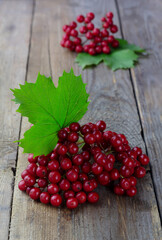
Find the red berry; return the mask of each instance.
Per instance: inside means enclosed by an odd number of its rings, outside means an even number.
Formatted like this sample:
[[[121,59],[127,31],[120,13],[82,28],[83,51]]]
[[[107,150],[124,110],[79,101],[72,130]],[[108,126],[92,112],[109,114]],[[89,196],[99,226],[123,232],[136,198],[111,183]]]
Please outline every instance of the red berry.
[[[91,21],[91,19],[87,17],[86,17],[84,21],[86,23],[90,23]]]
[[[70,33],[71,36],[76,37],[78,36],[78,31],[76,29],[72,29]]]
[[[135,187],[137,183],[137,179],[133,176],[132,175],[129,179],[130,185],[134,187],[134,185]]]
[[[63,25],[62,30],[65,32],[68,27],[68,25]]]
[[[66,40],[64,45],[65,45],[66,48],[71,48],[72,44],[72,41],[68,40]]]
[[[101,53],[102,51],[102,47],[99,45],[95,47],[95,52],[97,53]]]
[[[99,36],[100,32],[101,31],[97,28],[94,28],[92,32],[94,36]]]
[[[80,124],[76,122],[72,122],[74,123],[71,123],[69,127],[72,132],[78,132],[80,129]]]
[[[95,55],[96,52],[94,48],[89,48],[88,53],[91,55]]]
[[[147,165],[149,162],[149,158],[146,154],[142,154],[138,157],[140,158],[138,158],[142,165]]]
[[[109,174],[105,171],[104,171],[98,176],[98,180],[101,185],[107,185],[109,183],[110,179],[110,178]]]
[[[83,173],[89,173],[91,170],[91,163],[90,162],[86,162],[82,165],[82,169],[81,167]]]
[[[85,15],[92,20],[96,17],[95,16],[93,12],[90,12]]]
[[[114,40],[111,45],[112,45],[113,48],[117,48],[119,46],[119,42],[116,40]]]
[[[91,22],[90,21],[87,25],[87,29],[89,30],[93,30],[94,28],[94,24]]]
[[[18,185],[19,189],[22,191],[26,191],[27,187],[27,186],[24,180],[21,180]]]
[[[38,164],[42,166],[46,166],[48,163],[48,158],[46,156],[42,155],[43,156],[39,156],[38,159]]]
[[[67,170],[71,168],[72,167],[72,163],[70,159],[69,158],[65,158],[61,161],[61,165],[60,163],[62,169],[65,170]]]
[[[68,190],[64,192],[64,198],[67,199],[75,196],[75,195],[74,191],[70,190]]]
[[[68,149],[67,148],[65,145],[61,145],[58,149],[57,151],[59,155],[63,155],[62,156],[66,154]]]
[[[90,157],[90,153],[88,151],[84,151],[80,154],[83,156],[83,160],[85,161],[89,161],[91,156]]]
[[[41,178],[43,178],[47,176],[47,168],[44,166],[38,166],[36,170],[36,175]]]
[[[47,190],[49,193],[50,194],[52,195],[58,193],[59,192],[59,188],[57,184],[50,184],[50,186],[49,184]]]
[[[77,182],[72,183],[72,189],[74,192],[78,192],[82,190],[82,183],[79,181],[75,181]]]
[[[71,182],[75,182],[78,178],[78,174],[75,170],[71,169],[67,171],[69,172],[66,173],[66,178]]]
[[[138,147],[135,147],[132,149],[136,154],[138,156],[142,154],[142,149]]]
[[[126,192],[125,191],[118,183],[114,188],[114,193],[118,195],[122,195]]]
[[[28,187],[26,188],[26,192],[29,196],[30,191],[32,188],[33,187]]]
[[[112,43],[114,40],[114,38],[111,34],[110,37],[109,35],[107,39],[108,43]]]
[[[59,139],[64,140],[67,138],[67,131],[66,131],[63,129],[61,129],[58,133],[58,135]]]
[[[99,194],[95,192],[90,192],[92,193],[89,193],[87,198],[88,200],[88,202],[93,203],[94,203],[98,202],[99,198]]]
[[[51,183],[58,183],[61,179],[61,173],[60,175],[59,171],[53,171],[49,173],[48,178]]]
[[[111,12],[109,12],[106,14],[107,18],[113,18],[113,13]]]
[[[90,133],[91,131],[90,127],[87,125],[83,125],[81,128],[81,132],[84,136],[86,133]]]
[[[124,177],[130,177],[131,175],[131,169],[130,168],[126,166],[122,166],[120,169],[120,174]]]
[[[26,175],[28,175],[29,174],[27,170],[24,170],[21,174],[22,179],[24,179]]]
[[[73,20],[70,24],[70,27],[73,29],[77,27],[77,23],[74,21]]]
[[[83,51],[83,47],[81,45],[77,45],[75,49],[75,52],[79,53]]]
[[[29,193],[30,199],[31,197],[34,201],[35,200],[39,199],[41,192],[41,190],[39,188],[35,187],[31,189]]]
[[[103,170],[103,167],[97,163],[93,163],[92,166],[92,172],[96,175],[101,174]]]
[[[68,198],[66,202],[66,204],[67,208],[72,209],[76,208],[78,206],[78,202],[77,198],[73,197],[69,198]]]
[[[37,157],[35,158],[33,158],[33,154],[29,154],[28,157],[28,161],[31,163],[36,163],[37,161]]]
[[[104,22],[103,25],[104,30],[105,29],[109,28],[110,25],[109,22]]]
[[[77,153],[78,151],[78,147],[75,143],[71,143],[69,146],[69,150],[68,148],[69,153],[73,155]]]
[[[80,45],[82,41],[81,38],[76,37],[76,39],[75,37],[73,41],[75,45]]]
[[[120,178],[120,174],[118,170],[119,169],[113,169],[110,173],[110,179],[114,181],[119,179]]]
[[[113,165],[115,162],[115,158],[113,154],[108,154],[106,158],[108,159],[106,160],[109,160]]]
[[[39,178],[37,184],[38,182],[38,186],[41,188],[45,188],[46,187],[48,183],[46,179],[44,178]]]
[[[60,183],[59,184],[60,189],[64,191],[67,191],[70,187],[70,182],[66,179],[62,179]]]
[[[111,131],[107,131],[103,133],[103,138],[105,141],[109,141],[112,137],[112,135],[113,135]]]
[[[91,32],[87,32],[86,34],[86,38],[89,39],[93,39],[93,34]]]
[[[102,134],[99,130],[95,130],[93,133],[93,134],[95,138],[95,142],[100,142],[102,139]]]
[[[30,175],[26,175],[24,179],[26,185],[29,186],[33,186],[34,185],[36,181],[35,177],[34,177]]]
[[[83,188],[85,192],[90,192],[94,190],[94,185],[92,181],[88,180],[86,180],[83,184]]]
[[[83,173],[80,173],[78,179],[82,182],[86,180],[88,180],[88,178],[87,174]]]
[[[143,178],[146,174],[146,172],[145,168],[144,168],[140,166],[138,167],[136,167],[135,170],[135,177],[139,178]]]
[[[59,167],[59,162],[57,160],[53,160],[48,163],[48,167],[50,171],[54,171],[58,169]]]
[[[79,15],[78,17],[77,15],[77,21],[81,23],[84,21],[84,16],[83,15]]]
[[[80,154],[76,154],[78,155],[73,156],[73,160],[72,160],[74,165],[78,165],[78,166],[83,164],[84,160],[82,155]]]
[[[93,135],[94,134],[88,133],[84,135],[84,139],[85,143],[90,144],[88,145],[95,143],[95,136]]]
[[[106,123],[103,121],[101,120],[96,123],[96,124],[98,128],[100,131],[104,131],[106,128]]]
[[[80,170],[78,166],[74,165],[72,167],[73,171],[74,169],[78,174]]]
[[[58,194],[54,194],[53,196],[52,194],[50,201],[53,206],[57,207],[61,205],[62,201],[62,197]]]
[[[40,195],[40,201],[45,204],[48,204],[50,201],[50,196],[48,192],[42,192]]]
[[[80,32],[80,33],[84,34],[87,33],[88,30],[86,26],[81,26],[79,30]]]
[[[102,22],[105,22],[106,20],[105,16],[104,18],[103,16],[101,19]]]
[[[86,51],[88,54],[89,49],[89,45],[84,45],[83,49],[85,53]]]
[[[78,192],[76,195],[76,197],[78,201],[78,203],[82,204],[86,202],[87,197],[85,193],[86,192],[80,191],[82,192]]]
[[[124,158],[122,162],[123,162],[124,165],[128,167],[133,168],[135,167],[134,162],[135,161],[131,158]]]
[[[113,169],[113,163],[110,161],[108,159],[104,165],[104,169],[109,172],[110,171]]]
[[[137,191],[136,187],[133,187],[133,186],[129,188],[126,192],[126,193],[128,196],[132,197],[136,195]]]
[[[129,189],[131,185],[130,184],[129,180],[125,178],[124,178],[120,180],[120,186],[125,190]]]
[[[116,25],[112,25],[110,28],[110,30],[112,33],[116,33],[118,31],[118,27]]]

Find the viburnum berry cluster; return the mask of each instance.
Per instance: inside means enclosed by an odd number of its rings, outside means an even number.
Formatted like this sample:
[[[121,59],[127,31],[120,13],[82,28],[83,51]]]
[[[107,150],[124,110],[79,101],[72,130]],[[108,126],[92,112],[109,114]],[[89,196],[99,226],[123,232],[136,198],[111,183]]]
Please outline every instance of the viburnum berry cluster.
[[[100,29],[95,27],[94,23],[91,21],[95,18],[95,14],[93,12],[89,12],[85,16],[81,15],[77,16],[77,22],[82,24],[83,25],[79,27],[79,30],[75,29],[77,28],[77,24],[74,20],[68,25],[64,25],[62,28],[65,33],[60,44],[63,47],[67,48],[72,51],[74,51],[78,53],[84,52],[88,53],[92,55],[103,53],[108,54],[111,52],[111,47],[116,48],[119,46],[119,42],[114,38],[113,34],[117,32],[118,31],[118,27],[113,23],[113,14],[112,12],[108,12],[105,17],[101,17],[102,26]]]
[[[115,194],[120,195],[126,195],[133,197],[137,192],[136,186],[138,178],[143,178],[146,174],[146,169],[142,166],[146,166],[149,162],[149,159],[147,155],[143,154],[141,148],[137,147],[131,149],[125,135],[116,133],[111,131],[105,131],[106,127],[106,123],[100,119],[96,124],[88,123],[82,126],[77,121],[70,124],[69,128],[61,129],[58,133],[59,140],[54,150],[46,156],[43,155],[33,158],[33,154],[29,154],[28,158],[29,164],[25,170],[21,174],[22,179],[18,185],[19,189],[26,192],[32,199],[37,200],[45,204],[50,204],[57,207],[62,204],[66,204],[67,208],[72,209],[76,208],[78,204],[82,204],[86,202],[95,203],[99,201],[99,194],[95,190],[99,184],[100,185],[113,187]]]

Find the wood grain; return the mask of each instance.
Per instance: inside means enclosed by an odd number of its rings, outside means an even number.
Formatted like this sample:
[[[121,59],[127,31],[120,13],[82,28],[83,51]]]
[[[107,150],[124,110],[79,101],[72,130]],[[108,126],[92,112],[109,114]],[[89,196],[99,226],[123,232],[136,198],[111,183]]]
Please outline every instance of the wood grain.
[[[25,79],[28,50],[30,33],[30,29],[32,10],[32,2],[22,1],[17,5],[17,1],[7,2],[9,1],[1,1],[0,4],[0,87],[0,150],[0,239],[4,240],[8,239],[8,232],[10,217],[12,196],[14,179],[16,162],[17,150],[17,144],[14,144],[13,141],[19,139],[19,132],[20,122],[21,116],[15,113],[17,107],[11,102],[12,94],[10,88],[18,87],[18,84],[23,83]]]
[[[138,0],[136,1],[130,1],[129,3],[123,2],[118,1],[119,7],[121,14],[121,22],[123,27],[123,31],[124,37],[130,41],[130,42],[135,43],[147,49],[149,56],[147,57],[141,58],[140,63],[136,68],[131,70],[132,78],[136,96],[145,140],[149,157],[151,162],[151,170],[160,211],[162,216],[162,169],[162,150],[161,146],[162,136],[162,93],[161,95],[162,87],[162,78],[161,80],[162,72],[162,33],[161,29],[162,17],[162,2],[159,0],[152,2],[151,0],[145,1],[147,0],[142,1]]]
[[[17,185],[22,171],[27,165],[26,156],[22,154],[22,149],[19,149],[18,162],[16,176],[16,182],[14,194],[10,234],[10,240],[45,240],[66,240],[105,240],[109,239],[130,240],[160,240],[160,221],[155,198],[151,177],[149,171],[145,178],[138,183],[138,195],[133,199],[126,197],[121,198],[114,195],[109,189],[103,188],[98,188],[101,198],[98,204],[81,206],[76,211],[71,211],[64,208],[58,209],[50,207],[44,206],[31,200],[17,189]],[[52,74],[55,83],[64,70],[69,71],[72,66],[76,74],[82,73],[83,80],[88,83],[87,89],[91,96],[91,102],[89,110],[81,122],[93,121],[94,122],[101,118],[107,122],[109,129],[126,134],[132,146],[137,145],[141,146],[145,150],[144,144],[141,135],[141,129],[129,74],[127,71],[119,71],[113,74],[107,67],[102,64],[96,68],[88,69],[82,72],[80,68],[74,63],[75,55],[59,46],[62,34],[61,29],[62,25],[73,20],[78,14],[90,11],[94,11],[98,18],[105,13],[105,9],[114,11],[116,21],[118,24],[117,14],[114,1],[95,1],[91,2],[70,0],[72,1],[36,1],[36,5],[33,26],[27,81],[34,82],[39,71],[47,75]],[[21,136],[29,127],[27,121],[24,117],[22,123]]]

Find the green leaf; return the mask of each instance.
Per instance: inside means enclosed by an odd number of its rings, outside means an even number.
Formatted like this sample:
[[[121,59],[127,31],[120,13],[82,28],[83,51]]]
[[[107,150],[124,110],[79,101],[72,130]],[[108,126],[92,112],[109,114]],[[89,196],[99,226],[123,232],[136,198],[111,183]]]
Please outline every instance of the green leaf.
[[[79,53],[77,56],[75,61],[79,64],[82,68],[83,69],[89,66],[97,65],[102,62],[114,71],[118,69],[126,69],[134,66],[135,61],[137,62],[139,55],[136,55],[145,52],[145,50],[133,44],[129,44],[126,40],[122,39],[117,39],[119,42],[119,48],[115,49],[111,48],[111,53],[109,54],[100,54],[92,56],[87,53]]]
[[[126,40],[122,39],[117,39],[119,42],[119,49],[129,49],[137,53],[142,53],[146,51],[147,50],[143,49],[140,47],[134,44],[129,44]]]
[[[114,71],[118,69],[123,69],[132,68],[134,66],[134,62],[138,59],[138,56],[132,51],[128,49],[129,50],[121,50],[112,52],[112,54],[108,55],[105,54],[104,59],[104,63]]]
[[[24,148],[24,153],[33,153],[34,156],[41,155],[46,155],[53,150],[57,143],[58,139],[57,134],[60,129],[70,125],[70,123],[79,121],[85,113],[89,104],[88,99],[88,94],[86,93],[85,84],[83,83],[81,75],[79,76],[75,76],[72,69],[68,74],[64,70],[63,76],[59,78],[57,89],[54,85],[51,78],[48,78],[43,75],[38,74],[38,79],[37,77],[36,83],[31,83],[25,82],[25,85],[20,85],[20,89],[11,89],[15,98],[12,100],[16,103],[20,105],[17,111],[22,114],[22,116],[28,117],[29,122],[35,125],[24,134],[24,139],[19,140],[20,146]]]
[[[100,54],[93,56],[87,53],[79,53],[76,58],[75,62],[77,62],[82,68],[83,70],[86,67],[93,65],[98,65],[102,60],[103,62],[103,58],[102,54]]]

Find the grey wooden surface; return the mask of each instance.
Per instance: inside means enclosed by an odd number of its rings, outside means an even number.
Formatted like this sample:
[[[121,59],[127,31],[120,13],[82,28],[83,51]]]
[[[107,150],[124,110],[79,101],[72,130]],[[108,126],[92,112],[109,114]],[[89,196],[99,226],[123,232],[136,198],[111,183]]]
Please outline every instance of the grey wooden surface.
[[[21,0],[0,0],[0,7],[0,96],[1,101],[0,110],[1,135],[0,148],[0,240],[10,239],[15,240],[32,240],[36,239],[43,240],[98,240],[102,239],[123,240],[162,240],[160,219],[162,207],[161,152],[160,146],[161,134],[161,107],[162,101],[160,92],[162,88],[161,76],[162,70],[161,57],[160,53],[162,38],[160,29],[162,21],[162,5],[160,0],[152,1],[141,0],[131,1],[98,0],[88,1],[84,0],[80,1],[74,0],[65,1]],[[29,128],[29,124],[25,118],[21,119],[19,114],[15,112],[16,106],[9,100],[13,97],[9,90],[10,87],[14,88],[25,81],[34,82],[38,72],[48,75],[52,75],[53,81],[57,84],[58,77],[62,74],[63,70],[69,71],[72,66],[76,74],[82,74],[83,79],[87,84],[87,89],[91,96],[91,102],[88,112],[81,121],[83,123],[89,121],[94,122],[102,118],[106,121],[108,128],[126,135],[132,146],[141,146],[149,155],[151,162],[145,178],[138,182],[138,194],[133,198],[115,196],[108,188],[99,188],[101,199],[95,206],[88,204],[73,211],[65,209],[57,209],[34,202],[18,190],[17,186],[22,171],[27,165],[27,157],[13,142]],[[102,64],[96,67],[82,71],[74,61],[76,55],[58,46],[62,36],[62,25],[72,20],[79,14],[94,11],[98,19],[109,10],[114,11],[116,23],[121,26],[118,36],[124,37],[130,41],[148,49],[150,56],[140,60],[140,64],[133,69],[125,71],[119,70],[114,73]]]

